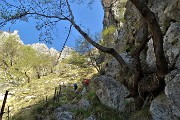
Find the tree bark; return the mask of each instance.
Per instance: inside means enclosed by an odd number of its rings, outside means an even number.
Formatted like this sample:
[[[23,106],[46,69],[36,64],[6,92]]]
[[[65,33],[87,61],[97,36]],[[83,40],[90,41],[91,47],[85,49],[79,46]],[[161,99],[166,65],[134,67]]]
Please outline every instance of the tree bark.
[[[27,74],[27,72],[25,72],[25,76],[26,76],[28,80],[27,80],[29,84],[30,82],[30,78]]]
[[[143,42],[139,43],[140,45],[138,48],[137,46],[135,50],[132,54],[133,58],[133,63],[134,67],[133,65],[134,71],[133,69],[134,76],[131,84],[127,86],[131,86],[130,89],[131,95],[130,93],[129,97],[137,96],[138,94],[138,84],[140,80],[141,80],[143,76],[142,71],[140,57],[140,55],[142,51],[145,47],[148,41],[149,41],[148,36],[148,26],[146,22],[144,22],[142,26],[143,32],[143,36],[141,40],[139,40]]]
[[[164,75],[168,72],[168,64],[165,57],[163,47],[163,37],[162,32],[160,28],[160,26],[157,20],[156,19],[155,14],[152,12],[150,10],[147,5],[143,1],[139,0],[130,0],[136,7],[139,11],[140,13],[144,18],[148,24],[148,26],[150,30],[152,36],[154,49],[156,59],[157,75],[158,79],[164,79]]]
[[[141,96],[141,93],[150,93],[155,93],[159,92],[163,90],[165,86],[164,76],[167,74],[168,70],[168,64],[165,57],[163,47],[163,37],[162,32],[159,25],[154,13],[150,11],[150,10],[147,5],[143,1],[139,0],[130,0],[135,6],[143,17],[147,23],[150,30],[151,36],[152,36],[154,49],[156,60],[156,69],[157,67],[156,73],[155,73],[151,75],[150,76],[148,80],[143,79],[145,80],[138,81],[141,76],[140,77],[141,71],[141,67],[136,65],[140,64],[140,62],[139,55],[142,50],[144,45],[138,50],[135,53],[135,57],[134,55],[136,67],[135,71],[135,77],[134,79],[135,85],[138,85],[138,88],[140,92],[140,97],[136,96],[138,99],[135,99],[137,103],[143,102],[141,101],[143,100],[139,99]],[[137,107],[141,107],[141,104],[136,104],[140,106]],[[137,90],[136,88],[135,90]]]
[[[102,46],[91,39],[87,34],[87,33],[84,32],[73,20],[69,20],[76,29],[88,42],[101,51],[107,53],[111,54],[114,58],[115,56],[115,58],[119,63],[122,67],[127,68],[129,67],[127,65],[121,56],[116,52],[114,48],[107,48]]]

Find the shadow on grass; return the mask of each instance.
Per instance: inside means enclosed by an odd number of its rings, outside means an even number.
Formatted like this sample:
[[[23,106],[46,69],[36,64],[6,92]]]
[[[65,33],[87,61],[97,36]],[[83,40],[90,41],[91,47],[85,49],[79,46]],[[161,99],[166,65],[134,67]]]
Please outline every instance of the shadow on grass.
[[[77,109],[72,109],[68,111],[71,112],[74,114],[76,120],[83,120],[89,117],[90,116],[96,116],[94,117],[98,120],[134,120],[144,118],[146,118],[146,120],[151,120],[151,117],[148,110],[150,109],[148,108],[135,113],[131,112],[133,111],[119,112],[114,109],[108,107],[104,105],[102,105],[100,101],[96,95],[95,91],[91,90],[83,96],[82,96],[79,94],[74,93],[72,90],[66,90],[68,91],[63,91],[59,98],[59,101],[54,101],[54,97],[50,97],[49,99],[45,100],[41,100],[36,104],[23,108],[9,119],[12,120],[56,120],[56,118],[57,108],[58,108],[66,104],[74,105],[76,104],[78,105],[79,100],[82,98],[88,99],[91,105],[92,106],[88,109],[79,108]]]

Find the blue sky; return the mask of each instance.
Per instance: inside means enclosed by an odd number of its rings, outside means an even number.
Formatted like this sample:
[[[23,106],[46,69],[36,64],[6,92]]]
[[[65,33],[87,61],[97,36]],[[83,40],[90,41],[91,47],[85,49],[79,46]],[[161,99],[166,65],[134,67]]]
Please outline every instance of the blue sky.
[[[82,29],[85,30],[89,29],[91,33],[100,32],[102,31],[103,27],[102,23],[104,14],[103,11],[102,5],[101,4],[101,0],[95,0],[94,4],[92,5],[92,9],[91,9],[85,4],[78,5],[76,4],[73,5],[72,8],[75,19],[75,20],[77,23],[77,24],[81,25]],[[1,29],[4,31],[8,31],[10,27],[10,29],[11,31],[18,30],[21,39],[24,43],[25,44],[30,44],[40,42],[39,39],[39,31],[36,30],[35,26],[36,24],[34,20],[33,19],[29,19],[28,23],[20,21],[19,20],[16,24],[10,25],[12,24],[8,24],[3,28]],[[58,50],[61,50],[65,40],[66,39],[67,31],[63,30],[59,31],[57,32],[59,33],[55,33],[54,38],[54,39],[52,42],[52,44],[47,44],[44,42],[49,48],[52,47]],[[76,39],[81,35],[74,29],[73,28],[70,36],[66,44],[66,45],[70,47],[74,47],[75,45],[75,39]],[[64,27],[68,24],[65,22],[59,26],[57,27],[61,28],[62,26]]]

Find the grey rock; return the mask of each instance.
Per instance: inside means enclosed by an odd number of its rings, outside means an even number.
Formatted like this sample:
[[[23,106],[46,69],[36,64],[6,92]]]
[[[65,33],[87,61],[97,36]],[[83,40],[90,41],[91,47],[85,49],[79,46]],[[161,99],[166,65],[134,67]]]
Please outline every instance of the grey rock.
[[[180,23],[171,23],[171,24],[166,33],[166,36],[165,34],[163,41],[164,39],[164,48],[165,54],[168,59],[169,64],[169,68],[170,68],[175,65],[176,68],[179,69],[180,69],[180,33],[179,35],[180,27]],[[154,71],[156,68],[156,66],[155,61],[156,63],[155,57],[153,45],[153,43],[152,38],[148,43],[148,47],[146,61],[151,71]]]
[[[179,59],[180,55],[179,56],[180,52],[180,33],[179,35],[180,27],[180,23],[171,23],[171,24],[167,31],[165,36],[164,37],[164,49],[169,62],[169,64],[170,68],[173,64],[176,64],[176,66],[179,70],[180,68],[180,63]]]
[[[105,75],[115,77],[113,78],[117,78],[119,74],[119,70],[120,66],[118,62],[116,61],[118,60],[113,59],[107,63],[105,70]]]
[[[148,47],[146,59],[147,64],[149,68],[149,71],[154,71],[156,68],[156,63],[155,65],[156,60],[155,57],[153,44],[153,40],[151,39],[148,43]]]
[[[106,72],[105,75],[115,77],[113,78],[118,78],[119,76],[120,65],[119,64],[117,61],[118,60],[113,59],[109,61],[105,69]],[[120,55],[129,67],[132,67],[132,63],[133,59],[131,56],[126,53],[121,53]]]
[[[176,67],[179,69],[180,69],[180,54],[179,57],[177,59],[175,66]]]
[[[65,104],[59,107],[54,111],[57,113],[67,111],[75,110],[78,109],[78,105],[74,104]]]
[[[170,72],[171,73],[166,74],[164,80],[165,78],[165,83],[168,84],[180,71],[176,69]]]
[[[108,0],[102,0],[102,3],[104,11],[104,17],[103,24],[106,26],[115,25],[117,26],[121,23],[119,23],[122,18],[123,18],[123,14],[125,10],[124,8],[123,10],[123,5],[124,5],[126,1],[122,1],[116,0],[118,1]],[[108,8],[111,6],[111,9]],[[120,12],[121,14],[118,13]]]
[[[58,113],[58,115],[56,117],[57,120],[75,120],[74,116],[72,112],[62,112]]]
[[[91,116],[83,120],[96,120],[96,117],[92,115]]]
[[[129,94],[129,92],[126,87],[118,82],[112,77],[103,75],[104,76],[100,76],[94,79],[96,93],[102,104],[106,105],[110,107],[118,110],[119,111],[123,111],[125,108],[127,104],[126,101],[125,97]]]
[[[176,21],[180,22],[180,12],[179,7],[180,9],[180,4],[179,0],[167,0],[168,2],[168,4],[164,11],[164,15],[165,14],[172,19],[174,19]]]
[[[86,99],[81,99],[79,102],[79,108],[82,108],[87,110],[87,109],[91,107],[91,106],[88,100]]]
[[[173,115],[172,110],[171,104],[170,103],[166,95],[164,93],[160,95],[153,100],[150,107],[150,111],[152,115],[153,119],[154,120],[178,120],[178,119],[177,117]]]
[[[180,73],[179,73],[166,85],[165,89],[165,93],[169,100],[172,106],[172,110],[173,114],[179,117],[180,119]]]
[[[70,57],[70,56],[74,50],[71,48],[67,46],[66,45],[61,53],[61,59],[63,59],[69,57]]]
[[[167,33],[166,32],[167,27],[169,27],[170,21],[172,19],[165,14],[164,13],[165,10],[168,5],[169,5],[171,4],[167,2],[170,0],[150,0],[149,5],[151,10],[155,13],[156,17],[156,18],[158,21],[160,25],[161,29],[163,33]]]
[[[49,53],[49,48],[43,43],[35,43],[29,46],[33,46],[31,47],[37,51],[37,52],[47,54]]]

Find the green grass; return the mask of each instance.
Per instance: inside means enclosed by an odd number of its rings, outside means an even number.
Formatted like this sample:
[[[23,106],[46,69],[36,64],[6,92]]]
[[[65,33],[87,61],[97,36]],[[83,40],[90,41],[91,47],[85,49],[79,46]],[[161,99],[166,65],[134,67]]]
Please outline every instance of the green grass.
[[[77,120],[83,120],[91,115],[97,116],[96,117],[96,119],[101,120],[130,120],[137,119],[137,120],[143,117],[148,118],[146,119],[150,118],[150,114],[148,110],[148,108],[143,110],[136,113],[124,112],[124,113],[116,111],[116,110],[101,104],[101,103],[96,95],[95,91],[92,83],[90,88],[89,89],[88,93],[83,96],[79,94],[74,93],[73,88],[73,83],[78,83],[79,87],[78,89],[81,90],[82,89],[81,82],[83,78],[92,78],[93,74],[94,74],[93,69],[89,68],[80,68],[73,66],[72,67],[70,67],[74,69],[67,69],[65,68],[63,73],[59,74],[51,74],[47,76],[41,77],[41,79],[33,79],[28,83],[24,83],[17,86],[13,86],[9,88],[10,92],[15,92],[7,102],[6,106],[8,106],[10,106],[11,110],[10,114],[11,116],[10,120],[37,120],[41,119],[46,120],[55,120],[55,116],[54,113],[56,109],[57,108],[65,104],[78,104],[79,100],[83,98],[85,98],[90,101],[91,107],[88,109],[73,109],[69,111],[73,112]],[[59,101],[53,101],[55,87],[59,87],[60,82],[62,82],[65,81],[70,84],[69,85],[68,87],[62,87],[61,92],[62,93],[63,93],[60,97]],[[4,116],[4,120],[6,120],[7,113],[5,113]],[[7,111],[7,107],[6,108],[5,112]],[[32,98],[27,98],[28,96]],[[47,100],[46,102],[46,98],[47,96]]]
[[[60,74],[50,74],[47,76],[41,77],[41,79],[31,79],[29,84],[27,82],[14,86],[11,85],[11,87],[7,89],[11,91],[9,92],[14,92],[14,94],[7,100],[5,112],[7,111],[7,106],[10,106],[11,112],[10,111],[11,119],[14,120],[34,120],[42,118],[45,118],[54,119],[53,113],[51,112],[61,105],[74,102],[75,103],[80,100],[80,96],[79,96],[73,92],[73,83],[78,83],[79,87],[81,87],[81,83],[82,79],[87,77],[90,78],[93,76],[94,72],[95,71],[91,68],[81,68],[74,66],[69,65],[69,67],[63,68],[64,72]],[[65,87],[62,88],[62,92],[65,93],[61,97],[59,102],[53,102],[53,98],[55,89],[55,87],[59,87],[60,82],[64,82],[66,81],[69,85],[69,86],[65,88]],[[3,117],[4,117],[4,120],[6,120],[7,113],[5,113]],[[48,101],[46,103],[46,96]],[[5,82],[1,80],[0,80],[0,82]]]
[[[152,120],[152,118],[151,114],[149,110],[149,107],[147,107],[143,108],[143,109],[132,114],[129,118],[129,120],[138,120],[142,119],[147,120]]]

